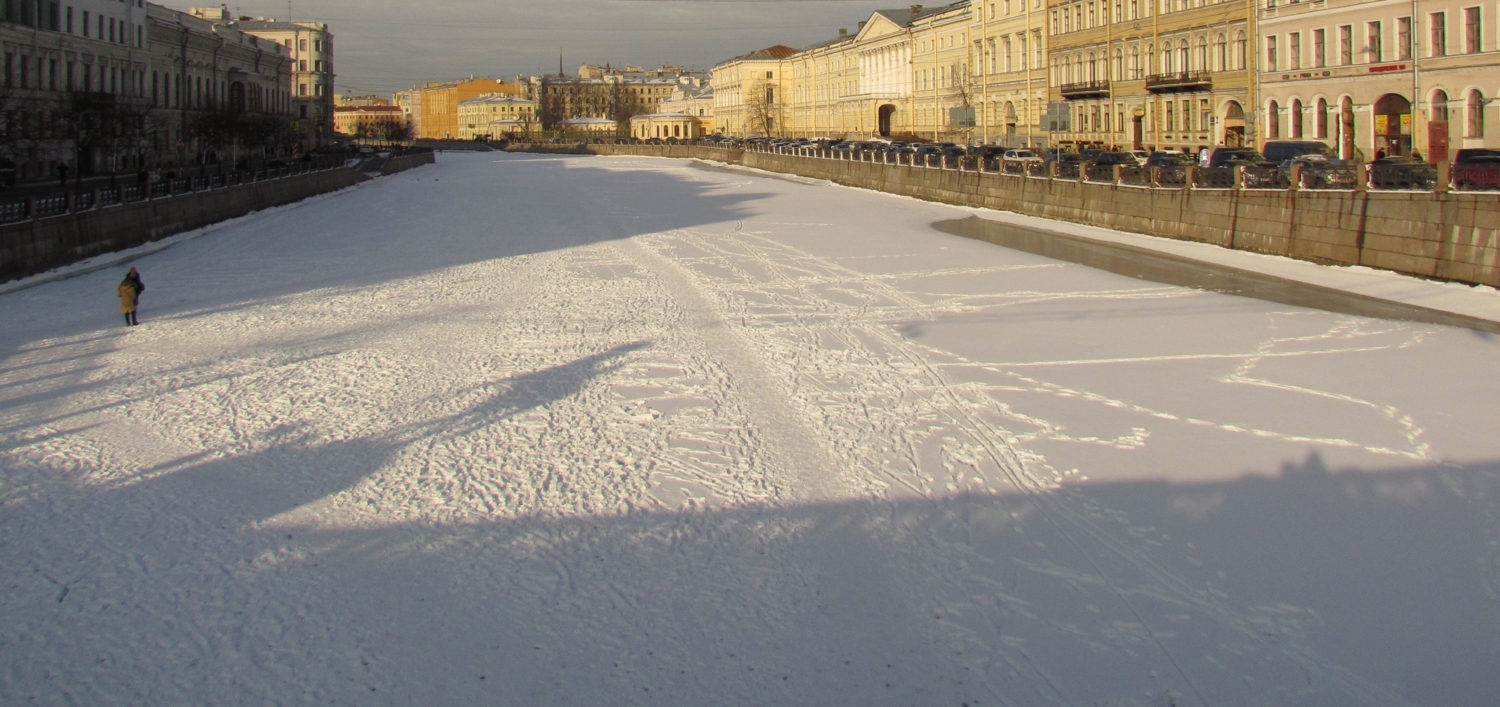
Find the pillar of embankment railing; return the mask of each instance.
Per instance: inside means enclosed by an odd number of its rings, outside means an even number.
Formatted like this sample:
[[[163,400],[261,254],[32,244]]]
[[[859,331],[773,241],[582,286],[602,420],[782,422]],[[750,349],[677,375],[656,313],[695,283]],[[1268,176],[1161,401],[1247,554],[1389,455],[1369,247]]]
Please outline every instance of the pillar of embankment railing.
[[[1111,185],[1116,187],[1120,186],[1122,179],[1123,165],[1115,164],[1112,169]]]
[[[1293,192],[1300,191],[1303,187],[1303,177],[1304,169],[1302,164],[1292,164],[1288,189]]]
[[[1191,190],[1197,188],[1197,167],[1190,165],[1185,168],[1184,181],[1184,189]]]
[[[1451,184],[1451,164],[1445,160],[1437,163],[1437,178],[1434,188],[1435,193],[1441,194],[1449,192]]]

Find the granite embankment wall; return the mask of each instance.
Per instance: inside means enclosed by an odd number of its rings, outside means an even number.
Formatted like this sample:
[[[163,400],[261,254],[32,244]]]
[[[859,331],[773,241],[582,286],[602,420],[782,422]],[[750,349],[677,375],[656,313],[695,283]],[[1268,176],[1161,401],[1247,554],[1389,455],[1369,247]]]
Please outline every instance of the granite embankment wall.
[[[1425,277],[1500,286],[1500,195],[1492,193],[1446,193],[1298,190],[1162,189],[824,159],[689,146],[588,145],[587,152],[712,160],[946,203],[987,208],[1162,237],[1211,243],[1229,248],[1337,264],[1358,264]],[[574,146],[558,146],[555,152],[580,151]]]
[[[346,167],[112,206],[0,226],[0,282],[43,272],[101,254],[122,250],[268,208],[291,203],[358,184],[371,178],[358,169]],[[391,158],[381,169],[381,174],[391,174],[434,162],[432,153],[418,153]]]

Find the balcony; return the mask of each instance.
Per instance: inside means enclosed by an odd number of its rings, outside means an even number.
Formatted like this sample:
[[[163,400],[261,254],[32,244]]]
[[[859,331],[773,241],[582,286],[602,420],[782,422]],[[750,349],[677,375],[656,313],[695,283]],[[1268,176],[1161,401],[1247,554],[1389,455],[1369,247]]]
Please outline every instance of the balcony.
[[[1110,96],[1109,84],[1106,80],[1065,84],[1060,86],[1060,91],[1063,98],[1068,99],[1097,98],[1106,98]]]
[[[1156,93],[1206,91],[1212,88],[1211,74],[1207,72],[1182,72],[1147,76],[1145,84],[1147,91]]]

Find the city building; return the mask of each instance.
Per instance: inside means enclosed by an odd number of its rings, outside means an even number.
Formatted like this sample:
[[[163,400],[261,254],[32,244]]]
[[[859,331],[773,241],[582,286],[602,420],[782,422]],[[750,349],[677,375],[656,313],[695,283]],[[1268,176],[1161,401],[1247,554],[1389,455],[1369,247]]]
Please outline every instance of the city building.
[[[405,138],[405,133],[401,129],[407,124],[405,112],[401,107],[385,105],[361,105],[357,106],[335,106],[334,111],[334,124],[336,133],[344,136],[388,140]]]
[[[142,76],[145,94],[152,109],[152,148],[161,164],[199,164],[234,160],[246,154],[273,155],[311,147],[295,130],[291,90],[294,71],[291,50],[280,43],[248,33],[231,24],[220,24],[185,12],[147,3],[145,37],[150,76]]]
[[[797,53],[795,49],[782,45],[776,45],[736,57],[713,67],[711,83],[714,87],[714,111],[717,130],[726,134],[744,137],[785,134],[785,124],[789,113],[786,96],[793,82],[784,67],[784,60]]]
[[[671,138],[687,140],[696,139],[705,135],[701,118],[683,113],[654,113],[634,116],[630,120],[630,133],[632,137],[644,139],[663,138]]]
[[[657,107],[660,114],[676,114],[690,116],[697,120],[699,134],[710,134],[715,130],[714,107],[714,92],[711,84],[696,79],[680,81],[670,96]]]
[[[717,127],[729,134],[771,134],[805,137],[860,138],[880,137],[1041,146],[1050,139],[1039,127],[1048,93],[1041,0],[1017,0],[980,3],[966,0],[951,5],[875,11],[852,35],[842,29],[838,37],[799,51],[783,51],[779,57],[764,50],[722,63],[714,69]],[[781,75],[786,83],[771,82],[768,96],[744,92],[745,77],[753,70],[755,79],[763,82],[773,75]],[[780,117],[781,129],[752,130],[749,123],[773,123]],[[747,119],[757,111],[768,114],[755,122]],[[743,104],[752,95],[756,111]]]
[[[536,102],[504,93],[489,93],[462,101],[458,105],[459,139],[498,139],[511,136],[527,135],[540,128],[536,113]]]
[[[1050,103],[1047,119],[1055,143],[1082,146],[1113,146],[1136,149],[1196,149],[1203,146],[1245,144],[1254,138],[1253,120],[1246,120],[1254,101],[1252,94],[1253,62],[1248,53],[1247,2],[1205,0],[1049,0],[1047,9]]]
[[[241,31],[281,44],[290,51],[293,64],[292,85],[294,126],[303,136],[303,142],[310,147],[317,147],[334,133],[335,80],[334,59],[334,37],[326,23],[311,21],[279,21],[273,18],[234,17],[224,5],[217,8],[191,8],[189,14],[218,24],[231,26]]]
[[[391,99],[375,95],[356,96],[350,95],[336,96],[335,107],[389,106],[393,104]]]
[[[546,129],[558,129],[564,122],[587,118],[613,121],[622,134],[629,130],[629,121],[633,116],[659,112],[681,85],[690,85],[701,82],[701,78],[691,74],[672,75],[664,72],[679,67],[667,67],[647,72],[632,66],[623,71],[584,66],[590,76],[600,75],[596,78],[572,77],[559,75],[543,77],[539,83],[538,100],[542,126]]]
[[[441,82],[430,82],[397,95],[397,103],[410,111],[412,128],[415,137],[421,139],[460,139],[462,134],[459,105],[464,101],[484,95],[499,95],[516,96],[524,94],[520,86],[497,78],[483,78],[471,76],[467,79]]]
[[[1405,2],[1360,2],[1352,0],[1289,3],[1272,1],[1259,9],[1261,113],[1265,139],[1306,139],[1326,142],[1344,156],[1372,159],[1380,154],[1407,155],[1417,152],[1431,161],[1448,161],[1457,148],[1500,147],[1500,114],[1492,104],[1500,85],[1500,6],[1449,0],[1420,0]]]
[[[150,135],[143,122],[137,120],[146,109],[147,78],[151,65],[146,48],[147,10],[139,0],[75,0],[71,2],[0,2],[0,40],[5,56],[5,78],[0,93],[0,113],[6,117],[0,129],[0,169],[11,171],[21,180],[53,178],[61,171],[70,170],[73,175],[132,169],[149,161]],[[88,115],[137,124],[107,142],[94,138],[77,119]]]

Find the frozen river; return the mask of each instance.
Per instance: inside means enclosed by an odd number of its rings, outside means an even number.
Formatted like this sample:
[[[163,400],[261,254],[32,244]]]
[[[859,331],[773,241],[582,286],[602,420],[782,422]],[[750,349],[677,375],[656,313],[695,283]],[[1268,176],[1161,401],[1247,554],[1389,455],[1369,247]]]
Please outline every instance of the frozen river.
[[[146,281],[139,328],[121,327],[114,291],[124,265],[0,295],[0,704],[674,705],[1481,705],[1500,691],[1500,337],[1473,330],[1325,312],[1135,279],[942,233],[932,225],[978,212],[862,191],[655,159],[471,154],[233,223],[134,261]]]

